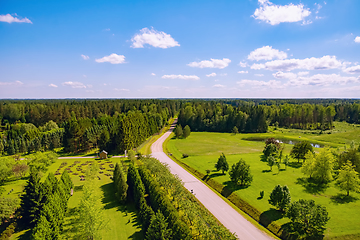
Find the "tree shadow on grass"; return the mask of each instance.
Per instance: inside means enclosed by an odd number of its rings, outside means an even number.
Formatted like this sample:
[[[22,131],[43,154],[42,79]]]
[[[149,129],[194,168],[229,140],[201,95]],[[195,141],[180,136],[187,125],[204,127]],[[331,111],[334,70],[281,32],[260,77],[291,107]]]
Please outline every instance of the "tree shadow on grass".
[[[119,206],[119,204],[117,200],[116,199],[114,192],[114,184],[112,183],[107,183],[109,184],[102,185],[101,188],[102,191],[104,196],[102,200],[102,203],[105,204],[104,209],[110,209]]]
[[[269,169],[267,170],[262,170],[262,174],[263,173],[273,172]]]
[[[218,171],[217,173],[213,173],[209,175],[209,178],[213,178],[226,175],[226,173],[224,173],[224,174],[220,172],[220,174]]]
[[[227,198],[229,196],[235,191],[247,188],[248,187],[249,187],[248,185],[244,186],[239,185],[234,183],[231,181],[227,181],[223,183],[224,185],[224,186],[221,192],[222,195]]]
[[[302,163],[294,162],[289,162],[287,166],[292,168],[296,168],[296,169],[301,167],[302,165]]]
[[[284,217],[284,212],[277,210],[273,208],[272,208],[268,210],[263,212],[260,216],[259,222],[265,227],[267,227],[274,221],[276,221]]]
[[[335,204],[344,204],[357,201],[358,200],[360,200],[356,197],[354,197],[350,195],[348,196],[344,194],[343,194],[340,193],[336,195],[331,197],[331,201]]]
[[[296,184],[300,184],[301,185],[305,188],[305,192],[312,194],[319,194],[325,192],[329,185],[326,183],[319,183],[315,180],[310,178],[306,178],[305,177],[301,178],[297,178]]]

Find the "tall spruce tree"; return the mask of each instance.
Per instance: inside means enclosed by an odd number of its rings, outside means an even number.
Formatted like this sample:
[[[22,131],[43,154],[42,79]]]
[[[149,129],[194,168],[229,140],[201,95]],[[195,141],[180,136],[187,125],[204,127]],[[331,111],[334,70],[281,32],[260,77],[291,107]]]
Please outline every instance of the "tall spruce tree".
[[[120,164],[116,163],[115,169],[114,172],[114,177],[113,177],[115,189],[115,194],[117,198],[120,202],[124,202],[126,200],[127,196],[128,185],[127,185],[126,181],[126,177],[124,172]]]
[[[43,197],[41,189],[40,177],[39,177],[37,172],[36,172],[31,171],[30,176],[26,186],[25,187],[24,192],[25,192],[21,197],[21,202],[22,220],[24,220],[25,224],[31,226],[35,226],[36,223],[40,215],[40,213],[42,209],[42,199]]]
[[[168,228],[168,223],[167,223],[165,218],[159,209],[158,212],[151,218],[151,222],[147,231],[145,239],[148,240],[166,240],[171,239],[171,235],[172,233],[171,229]]]

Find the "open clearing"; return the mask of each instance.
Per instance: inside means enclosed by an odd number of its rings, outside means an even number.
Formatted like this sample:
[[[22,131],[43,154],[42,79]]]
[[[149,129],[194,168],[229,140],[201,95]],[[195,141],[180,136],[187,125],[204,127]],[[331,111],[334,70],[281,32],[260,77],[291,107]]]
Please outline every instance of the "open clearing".
[[[261,161],[260,158],[264,146],[264,142],[243,140],[251,138],[263,138],[274,137],[280,139],[295,140],[299,141],[299,136],[301,140],[307,139],[311,142],[329,146],[343,148],[345,142],[350,144],[351,140],[359,141],[360,137],[360,127],[348,124],[340,123],[336,123],[336,127],[331,134],[311,134],[309,130],[307,135],[299,130],[294,130],[280,129],[272,133],[260,134],[239,134],[235,135],[227,133],[194,132],[186,139],[171,139],[168,144],[168,150],[179,160],[206,175],[206,169],[212,170],[209,177],[220,183],[231,188],[240,197],[262,212],[266,216],[281,225],[289,221],[285,218],[268,203],[269,194],[277,184],[289,186],[293,202],[299,199],[313,199],[319,204],[326,206],[331,218],[327,225],[326,237],[332,237],[348,235],[358,235],[348,239],[356,239],[360,233],[360,193],[351,193],[349,197],[344,197],[344,193],[334,186],[334,181],[325,186],[319,186],[308,182],[306,178],[301,172],[300,166],[296,160],[292,160],[290,166],[285,170],[283,163],[279,172],[276,166],[274,166],[272,172],[266,163]],[[252,184],[247,188],[242,189],[232,185],[228,174],[223,175],[215,170],[214,166],[219,156],[223,151],[226,155],[229,166],[235,163],[242,157],[251,167],[251,171],[254,176]],[[286,143],[285,154],[290,152],[292,145]],[[263,199],[259,199],[259,194],[261,190],[265,191],[265,195]],[[189,158],[182,158],[183,153],[189,154]]]

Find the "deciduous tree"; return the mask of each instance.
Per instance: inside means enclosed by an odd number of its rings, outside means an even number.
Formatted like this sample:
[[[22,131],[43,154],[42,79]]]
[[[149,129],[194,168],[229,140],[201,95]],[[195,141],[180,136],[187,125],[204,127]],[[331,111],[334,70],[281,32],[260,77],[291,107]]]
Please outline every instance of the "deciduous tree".
[[[227,162],[226,157],[223,152],[218,159],[217,163],[215,165],[215,169],[216,167],[217,171],[220,171],[221,170],[224,175],[224,172],[229,170],[229,166]]]
[[[189,126],[187,125],[186,125],[183,130],[183,136],[182,134],[183,138],[186,138],[190,135],[191,131]]]
[[[282,211],[283,211],[287,208],[290,203],[291,199],[290,193],[288,187],[286,186],[281,187],[280,185],[277,185],[273,190],[270,195],[269,202],[272,205],[278,208]]]
[[[340,189],[345,191],[347,192],[347,196],[349,196],[350,191],[359,191],[360,189],[360,184],[359,173],[355,171],[355,169],[349,160],[345,165],[343,165],[339,171],[339,173],[338,177],[336,181],[337,185]]]
[[[325,207],[321,206],[322,205],[315,204],[314,200],[309,200],[299,199],[301,200],[291,203],[287,211],[286,216],[290,219],[294,229],[302,236],[307,237],[312,237],[321,235],[326,230],[325,226],[330,218],[329,219],[328,213]]]
[[[181,126],[182,125],[178,124],[175,129],[174,134],[175,132],[175,137],[178,138],[179,138],[183,135],[183,131]]]
[[[242,159],[240,159],[237,163],[232,165],[231,169],[229,172],[230,177],[231,181],[242,186],[248,185],[252,182],[253,178],[253,177],[250,172],[250,166]]]
[[[300,159],[304,159],[302,160],[305,161],[305,156],[309,151],[312,152],[313,152],[313,148],[311,144],[310,143],[306,141],[301,141],[303,142],[299,142],[294,145],[290,153],[290,156],[297,159],[299,163]]]

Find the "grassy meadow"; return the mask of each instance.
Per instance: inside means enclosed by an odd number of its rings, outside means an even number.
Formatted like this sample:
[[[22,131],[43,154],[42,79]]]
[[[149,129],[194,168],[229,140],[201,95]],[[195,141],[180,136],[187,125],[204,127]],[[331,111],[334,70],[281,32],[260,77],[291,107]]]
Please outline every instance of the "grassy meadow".
[[[324,185],[318,185],[308,181],[306,177],[301,172],[301,165],[293,158],[287,168],[282,163],[280,171],[275,165],[271,171],[267,163],[259,160],[265,145],[263,141],[253,141],[273,137],[277,139],[297,141],[307,140],[313,143],[331,147],[335,150],[342,150],[345,144],[349,144],[354,139],[358,146],[360,138],[360,126],[343,123],[335,123],[335,130],[320,133],[318,132],[284,129],[272,130],[264,134],[240,134],[201,132],[194,132],[186,139],[171,139],[168,143],[167,147],[174,157],[192,168],[204,174],[207,169],[211,170],[209,177],[233,190],[241,198],[260,211],[263,215],[281,225],[289,221],[268,202],[270,193],[277,184],[289,186],[292,201],[303,199],[313,199],[316,203],[326,206],[330,217],[325,234],[326,238],[341,237],[338,239],[358,239],[360,235],[360,194],[352,192],[349,197],[344,197],[345,193],[334,186],[334,182]],[[251,185],[246,188],[235,186],[231,182],[228,174],[223,175],[215,170],[215,163],[222,152],[225,154],[230,167],[242,157],[250,166],[251,171],[254,177]],[[293,145],[285,143],[285,155],[289,153]],[[262,190],[266,192],[264,198],[260,199],[260,194]],[[182,158],[183,153],[189,154],[189,158]]]
[[[135,210],[135,206],[131,204],[124,205],[120,205],[113,194],[112,183],[111,177],[104,174],[110,174],[112,177],[112,172],[113,168],[109,167],[112,163],[114,166],[116,162],[120,162],[120,158],[113,158],[104,160],[100,160],[79,158],[77,159],[60,159],[50,166],[47,172],[43,177],[45,179],[48,173],[52,172],[54,173],[59,169],[60,174],[67,168],[71,169],[70,177],[71,175],[74,185],[74,193],[72,197],[70,197],[68,204],[69,209],[64,224],[64,230],[63,235],[64,239],[71,239],[75,238],[77,230],[76,218],[75,211],[80,202],[82,195],[82,186],[85,182],[80,180],[80,175],[86,175],[80,171],[83,171],[85,171],[89,163],[95,161],[104,169],[100,169],[98,175],[101,179],[98,179],[98,190],[102,197],[102,205],[104,209],[104,213],[106,225],[103,229],[102,232],[103,239],[116,239],[120,240],[127,239],[132,239],[139,240],[144,238],[141,226],[137,219],[137,215]],[[26,184],[26,179],[8,182],[5,186],[5,190],[13,188],[15,189],[9,196],[16,198],[21,194],[23,189]],[[10,239],[28,239],[30,232],[27,230],[15,233]],[[59,168],[63,162],[68,163],[64,167]],[[82,170],[77,170],[79,166]],[[59,177],[62,175],[56,175]]]

